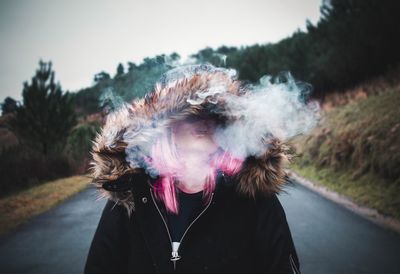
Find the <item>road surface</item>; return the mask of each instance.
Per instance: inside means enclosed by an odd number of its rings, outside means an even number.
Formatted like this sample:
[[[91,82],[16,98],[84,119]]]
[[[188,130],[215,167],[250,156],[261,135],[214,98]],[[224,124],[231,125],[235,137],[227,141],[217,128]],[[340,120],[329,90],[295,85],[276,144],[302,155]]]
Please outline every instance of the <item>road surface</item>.
[[[336,204],[297,184],[287,186],[287,193],[278,196],[284,206],[301,264],[301,270],[303,274],[348,274],[365,273],[400,274],[399,262],[400,256],[400,235],[389,230],[382,228]],[[101,212],[106,200],[95,201],[96,196],[94,188],[90,187],[49,211],[34,218],[11,233],[0,238],[0,273],[12,274],[17,273],[25,273],[39,274],[49,273],[67,274],[82,273],[89,246],[100,217]]]

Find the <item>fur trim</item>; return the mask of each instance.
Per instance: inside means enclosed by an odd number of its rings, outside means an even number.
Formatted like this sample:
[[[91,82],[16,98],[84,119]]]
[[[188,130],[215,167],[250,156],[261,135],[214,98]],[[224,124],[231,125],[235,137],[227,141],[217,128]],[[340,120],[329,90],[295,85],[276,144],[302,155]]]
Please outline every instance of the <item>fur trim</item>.
[[[188,103],[187,99],[194,99],[199,94],[207,92],[209,87],[217,83],[223,86],[228,93],[238,96],[246,96],[246,90],[238,81],[221,72],[205,72],[188,77],[184,77],[166,86],[156,85],[154,91],[109,115],[100,133],[96,136],[91,154],[92,158],[90,170],[93,184],[98,188],[101,197],[107,198],[125,207],[129,214],[134,210],[133,193],[129,190],[118,192],[107,191],[103,187],[103,183],[115,180],[126,174],[132,174],[144,172],[139,162],[134,159],[126,160],[126,150],[143,146],[150,143],[157,134],[159,129],[166,126],[172,122],[192,116],[213,115],[213,118],[229,123],[235,117],[219,117],[215,108],[224,109],[225,105],[223,98],[216,95],[209,96],[203,103],[196,105]],[[254,196],[258,193],[275,193],[279,191],[285,182],[286,175],[284,169],[284,165],[289,159],[287,147],[278,140],[274,139],[267,143],[265,153],[259,157],[250,157],[246,159],[239,173],[235,176],[237,180],[237,190],[246,195]]]
[[[287,175],[284,166],[290,161],[291,157],[289,153],[289,147],[281,142],[277,139],[274,139],[266,144],[268,148],[262,156],[257,158],[253,156],[247,158],[238,174],[236,175],[238,183],[237,188],[240,192],[248,195],[254,197],[258,194],[264,194],[277,193],[280,191],[287,181]]]

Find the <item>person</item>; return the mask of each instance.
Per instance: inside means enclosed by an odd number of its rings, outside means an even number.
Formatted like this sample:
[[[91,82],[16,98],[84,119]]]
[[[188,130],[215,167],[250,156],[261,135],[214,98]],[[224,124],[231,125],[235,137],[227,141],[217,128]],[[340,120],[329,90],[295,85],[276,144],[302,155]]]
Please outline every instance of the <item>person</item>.
[[[243,158],[221,145],[218,134],[239,119],[227,116],[225,101],[215,93],[209,93],[216,82],[228,94],[240,97],[247,94],[241,83],[222,70],[198,67],[192,72],[157,85],[154,91],[109,115],[105,124],[94,142],[92,168],[93,183],[99,191],[100,197],[108,198],[89,249],[84,273],[133,273],[137,274],[166,273],[230,273],[299,274],[299,261],[285,214],[277,195],[287,181],[284,167],[290,156],[284,143],[273,137],[266,139],[265,149],[261,155],[249,155]]]

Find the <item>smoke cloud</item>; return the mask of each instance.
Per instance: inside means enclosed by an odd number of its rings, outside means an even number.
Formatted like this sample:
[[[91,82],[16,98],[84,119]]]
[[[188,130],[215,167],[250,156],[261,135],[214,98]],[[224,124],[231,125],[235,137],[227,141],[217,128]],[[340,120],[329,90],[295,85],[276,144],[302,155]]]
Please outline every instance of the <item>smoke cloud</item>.
[[[307,98],[311,90],[311,86],[301,82],[296,82],[289,72],[274,80],[271,76],[263,76],[257,85],[249,85],[245,88],[249,91],[247,96],[237,96],[227,93],[223,87],[216,84],[209,92],[210,94],[222,96],[226,102],[227,106],[221,114],[228,117],[239,117],[236,121],[225,128],[219,129],[216,136],[219,144],[225,149],[230,151],[240,158],[245,158],[250,155],[257,156],[265,152],[265,143],[268,143],[268,139],[275,137],[285,141],[297,135],[306,133],[315,126],[319,118],[319,105],[315,102],[307,102]],[[202,94],[197,101],[189,100],[190,103],[199,104],[205,98]]]
[[[290,73],[283,73],[277,77],[265,76],[261,78],[257,84],[248,84],[243,87],[246,92],[245,95],[238,96],[227,92],[226,82],[215,80],[206,91],[202,91],[187,99],[188,104],[197,105],[206,102],[217,105],[217,99],[225,103],[225,108],[215,108],[217,112],[225,117],[234,117],[233,122],[229,122],[226,127],[218,127],[215,132],[214,138],[218,145],[239,159],[244,159],[249,156],[258,156],[266,152],[268,139],[277,138],[285,141],[297,135],[306,133],[315,126],[319,119],[319,106],[317,102],[308,101],[311,90],[311,85],[295,80]],[[151,153],[152,145],[162,136],[166,134],[166,119],[148,121],[139,118],[134,121],[126,121],[127,129],[123,137],[124,141],[127,145],[126,152],[126,160],[130,163],[132,168],[140,167],[145,168],[150,175],[157,176],[157,171],[149,164],[148,157]],[[236,70],[216,67],[206,64],[201,65],[189,65],[179,66],[164,73],[157,83],[163,87],[171,86],[183,77],[187,78],[203,72],[214,72],[223,73],[235,81],[238,77]],[[114,97],[109,92],[105,99],[115,101],[114,105],[122,106],[118,111],[126,111],[127,105],[121,102],[119,98]],[[136,134],[141,131],[140,137]]]

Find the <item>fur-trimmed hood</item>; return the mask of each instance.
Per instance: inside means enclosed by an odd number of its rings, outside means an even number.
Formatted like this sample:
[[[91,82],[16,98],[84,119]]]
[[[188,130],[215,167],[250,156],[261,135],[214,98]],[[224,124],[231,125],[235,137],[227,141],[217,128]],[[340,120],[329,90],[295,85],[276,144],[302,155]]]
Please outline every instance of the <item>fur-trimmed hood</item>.
[[[148,156],[145,149],[137,149],[151,146],[161,129],[167,127],[172,122],[189,117],[206,115],[228,124],[233,122],[238,117],[227,117],[221,114],[227,106],[223,98],[211,90],[217,81],[219,88],[223,87],[227,93],[233,96],[246,96],[248,92],[245,85],[224,70],[199,69],[188,74],[175,75],[173,81],[163,77],[155,86],[154,90],[143,98],[135,100],[131,103],[123,106],[114,112],[109,114],[104,125],[95,138],[92,150],[91,172],[92,182],[98,190],[101,197],[107,198],[125,207],[130,214],[134,209],[133,195],[131,185],[147,176],[143,167],[143,157]],[[287,178],[284,169],[285,163],[289,160],[288,147],[276,138],[268,138],[264,152],[256,156],[248,156],[234,179],[237,191],[245,195],[254,196],[259,193],[275,193],[280,191]],[[129,178],[126,180],[119,180],[122,178]]]

